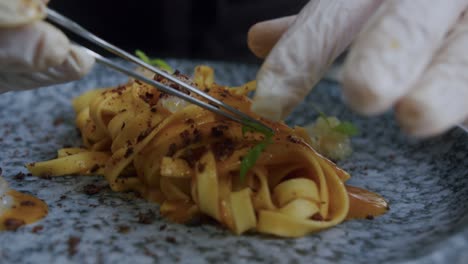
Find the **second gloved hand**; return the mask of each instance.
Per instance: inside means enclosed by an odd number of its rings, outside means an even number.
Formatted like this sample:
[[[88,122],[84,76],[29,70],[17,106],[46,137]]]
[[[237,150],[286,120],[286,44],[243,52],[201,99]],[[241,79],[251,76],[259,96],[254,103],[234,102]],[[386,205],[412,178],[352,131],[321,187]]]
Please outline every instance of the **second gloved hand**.
[[[63,33],[51,25],[41,20],[46,16],[46,0],[1,0],[0,5],[0,93],[8,91],[28,89],[76,80],[88,73],[94,64],[94,59],[88,55],[80,48],[72,45]]]
[[[438,134],[468,118],[468,56],[465,51],[468,44],[468,0],[439,1],[411,0],[386,1],[380,0],[355,0],[351,1],[331,0],[327,1],[311,0],[297,17],[292,17],[260,23],[252,27],[249,33],[249,46],[258,56],[265,56],[271,50],[257,76],[258,84],[257,93],[254,99],[253,110],[260,114],[273,119],[285,118],[321,78],[335,58],[354,41],[343,72],[343,91],[346,102],[356,111],[368,115],[379,114],[395,106],[397,119],[404,130],[413,135],[420,136],[428,136]]]

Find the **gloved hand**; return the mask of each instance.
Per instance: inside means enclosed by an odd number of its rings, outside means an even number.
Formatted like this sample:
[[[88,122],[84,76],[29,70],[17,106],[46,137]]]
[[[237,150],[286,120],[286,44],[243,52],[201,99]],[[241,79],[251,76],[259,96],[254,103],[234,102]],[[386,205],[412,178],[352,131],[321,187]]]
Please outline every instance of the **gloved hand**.
[[[0,0],[0,93],[8,91],[34,88],[79,79],[90,71],[95,60],[77,46],[73,46],[62,32],[42,20],[46,15],[46,5],[49,0]]]
[[[284,119],[320,79],[334,59],[354,41],[343,70],[343,92],[344,98],[351,108],[362,114],[377,115],[395,106],[397,119],[404,130],[415,136],[428,136],[438,134],[468,118],[468,27],[467,0],[438,1],[414,0],[385,1],[381,0],[355,0],[351,1],[333,0],[326,1],[312,0],[303,9],[297,17],[291,17],[263,22],[255,25],[248,31],[249,46],[254,53],[261,57],[269,53],[257,76],[258,86],[252,109],[256,112],[272,119]]]

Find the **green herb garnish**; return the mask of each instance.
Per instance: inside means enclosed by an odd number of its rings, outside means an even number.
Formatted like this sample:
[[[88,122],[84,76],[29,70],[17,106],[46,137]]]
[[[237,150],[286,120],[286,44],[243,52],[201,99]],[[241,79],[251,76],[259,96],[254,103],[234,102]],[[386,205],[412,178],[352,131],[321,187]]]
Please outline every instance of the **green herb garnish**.
[[[265,139],[251,149],[249,151],[243,158],[241,162],[240,171],[240,175],[241,181],[244,181],[247,173],[250,169],[254,166],[261,154],[265,149],[271,142],[271,137]]]
[[[256,163],[261,154],[269,144],[271,144],[274,133],[271,131],[255,123],[249,121],[245,121],[246,125],[242,126],[242,133],[244,137],[247,132],[257,132],[261,133],[265,136],[263,140],[249,150],[243,158],[241,162],[240,169],[240,178],[243,182],[247,173]]]
[[[153,58],[153,59],[147,56],[144,52],[140,50],[136,50],[135,53],[140,59],[149,64],[153,66],[155,66],[170,73],[173,73],[174,71],[173,69],[168,63],[161,59],[157,58]]]
[[[317,107],[315,105],[311,105],[311,106],[319,115],[327,124],[330,128],[331,126],[331,125],[328,119],[328,116],[322,111]]]
[[[269,137],[273,136],[274,132],[265,127],[257,123],[246,120],[243,120],[244,124],[247,124],[243,126],[242,127],[242,133],[244,137],[247,132],[258,132],[263,134],[267,137]]]
[[[323,112],[315,106],[311,104],[311,106],[319,115],[322,119],[324,119],[327,124],[331,130],[342,134],[348,136],[355,136],[359,134],[359,130],[355,125],[348,121],[345,121],[341,122],[336,126],[332,127],[332,126],[328,119],[329,117]]]
[[[359,129],[349,121],[345,121],[332,128],[332,130],[348,136],[357,136],[355,135],[359,134]]]
[[[151,59],[142,51],[137,49],[135,52],[135,53],[140,59],[149,64],[151,64]]]

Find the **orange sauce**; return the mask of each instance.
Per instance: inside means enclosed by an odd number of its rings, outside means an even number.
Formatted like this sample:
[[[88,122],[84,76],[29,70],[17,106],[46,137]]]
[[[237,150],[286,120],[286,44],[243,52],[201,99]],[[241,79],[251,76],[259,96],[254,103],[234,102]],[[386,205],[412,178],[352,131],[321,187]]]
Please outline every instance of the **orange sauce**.
[[[1,215],[0,216],[0,230],[15,230],[24,225],[32,223],[40,220],[46,216],[48,212],[48,207],[46,203],[39,199],[33,196],[16,191],[11,190],[7,193],[13,198],[13,203],[12,207]]]
[[[346,186],[347,191],[349,196],[350,206],[348,214],[346,219],[372,219],[377,216],[381,215],[387,212],[389,209],[388,203],[384,199],[384,198],[377,194],[357,187],[351,186]]]

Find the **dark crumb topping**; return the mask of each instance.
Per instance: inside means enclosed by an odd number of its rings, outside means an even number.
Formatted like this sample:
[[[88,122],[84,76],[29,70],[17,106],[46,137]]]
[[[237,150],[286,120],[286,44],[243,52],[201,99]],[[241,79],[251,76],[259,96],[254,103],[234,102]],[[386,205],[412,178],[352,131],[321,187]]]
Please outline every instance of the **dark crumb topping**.
[[[367,215],[366,218],[368,220],[373,220],[374,218],[374,216],[372,215]]]
[[[5,229],[9,231],[15,231],[22,226],[26,224],[23,220],[18,219],[14,218],[6,218],[4,222]]]
[[[173,244],[176,244],[177,242],[177,240],[173,237],[171,236],[169,236],[165,238],[166,242]]]
[[[171,143],[169,146],[168,152],[167,152],[166,156],[172,157],[175,153],[177,149],[177,145],[175,143]]]
[[[99,164],[95,164],[90,170],[90,173],[94,173],[100,168]]]
[[[117,93],[118,95],[122,95],[123,91],[125,91],[126,87],[123,85],[122,85],[118,87],[109,91],[112,93]],[[106,91],[104,92],[102,93],[104,94],[108,92]]]
[[[179,135],[182,139],[182,144],[185,146],[189,145],[191,141],[190,136],[190,134],[188,130],[184,130],[184,131],[179,134]]]
[[[74,256],[78,251],[78,246],[81,240],[79,237],[71,236],[70,236],[67,243],[68,245],[68,252],[69,256]]]
[[[231,156],[234,151],[235,144],[233,143],[235,142],[230,139],[225,139],[225,140],[213,144],[213,152],[215,156],[216,160],[224,160],[230,156]]]
[[[117,228],[117,232],[123,234],[125,234],[129,232],[130,231],[130,227],[126,225],[119,225]]]
[[[133,153],[134,151],[132,147],[131,147],[127,148],[127,149],[124,155],[124,158],[126,158],[130,157]]]
[[[85,186],[84,185],[83,191],[88,195],[93,195],[99,193],[102,189],[102,187],[97,186],[93,184],[89,184]]]
[[[206,164],[204,163],[199,162],[197,167],[198,171],[199,173],[200,171],[200,173],[204,171],[206,167]]]
[[[202,137],[202,136],[201,132],[197,129],[194,129],[193,132],[193,143],[197,143],[201,141]]]
[[[39,226],[35,226],[32,230],[31,232],[33,233],[37,233],[43,230],[45,228],[41,225],[37,225]]]
[[[315,214],[310,218],[313,220],[319,221],[323,221],[325,219],[319,214],[321,213],[317,213]]]
[[[145,213],[142,212],[138,213],[138,223],[143,224],[152,224],[156,219],[156,215],[154,211],[150,210],[149,210]]]
[[[147,92],[144,94],[139,96],[142,100],[151,106],[155,105],[154,104],[153,99],[154,98],[154,94]]]
[[[145,95],[146,99],[147,98],[151,99],[155,96],[151,93],[146,92]]]
[[[212,127],[211,131],[211,135],[214,137],[220,137],[224,135],[224,130],[225,132],[228,128],[228,126],[226,125],[217,125],[219,126]]]
[[[15,180],[20,181],[24,180],[24,179],[26,175],[22,172],[18,172],[20,173],[17,173],[14,177]]]
[[[49,173],[46,173],[39,175],[40,178],[46,180],[51,180],[52,178],[52,177]]]
[[[24,200],[26,201],[22,201],[20,204],[20,206],[26,206],[24,207],[28,206],[27,207],[31,206],[35,206],[36,205],[35,202],[28,200]]]
[[[189,94],[189,91],[180,85],[173,82],[158,74],[156,74],[153,79],[159,82],[176,90],[180,91],[184,93]],[[192,85],[194,85],[190,78],[189,77],[184,75],[177,71],[173,73],[173,76],[177,77],[177,79],[178,79],[185,83]],[[161,95],[163,94],[165,93],[161,93]]]
[[[149,128],[148,128],[144,131],[139,134],[137,138],[137,143],[141,142],[144,138],[145,138],[151,133],[152,129],[150,126]]]
[[[56,118],[53,122],[53,126],[57,127],[58,126],[64,123],[64,119],[60,117]]]
[[[206,151],[206,148],[204,147],[201,147],[193,149],[188,149],[181,158],[185,160],[188,163],[189,167],[194,168],[196,164],[196,163],[202,156]]]

